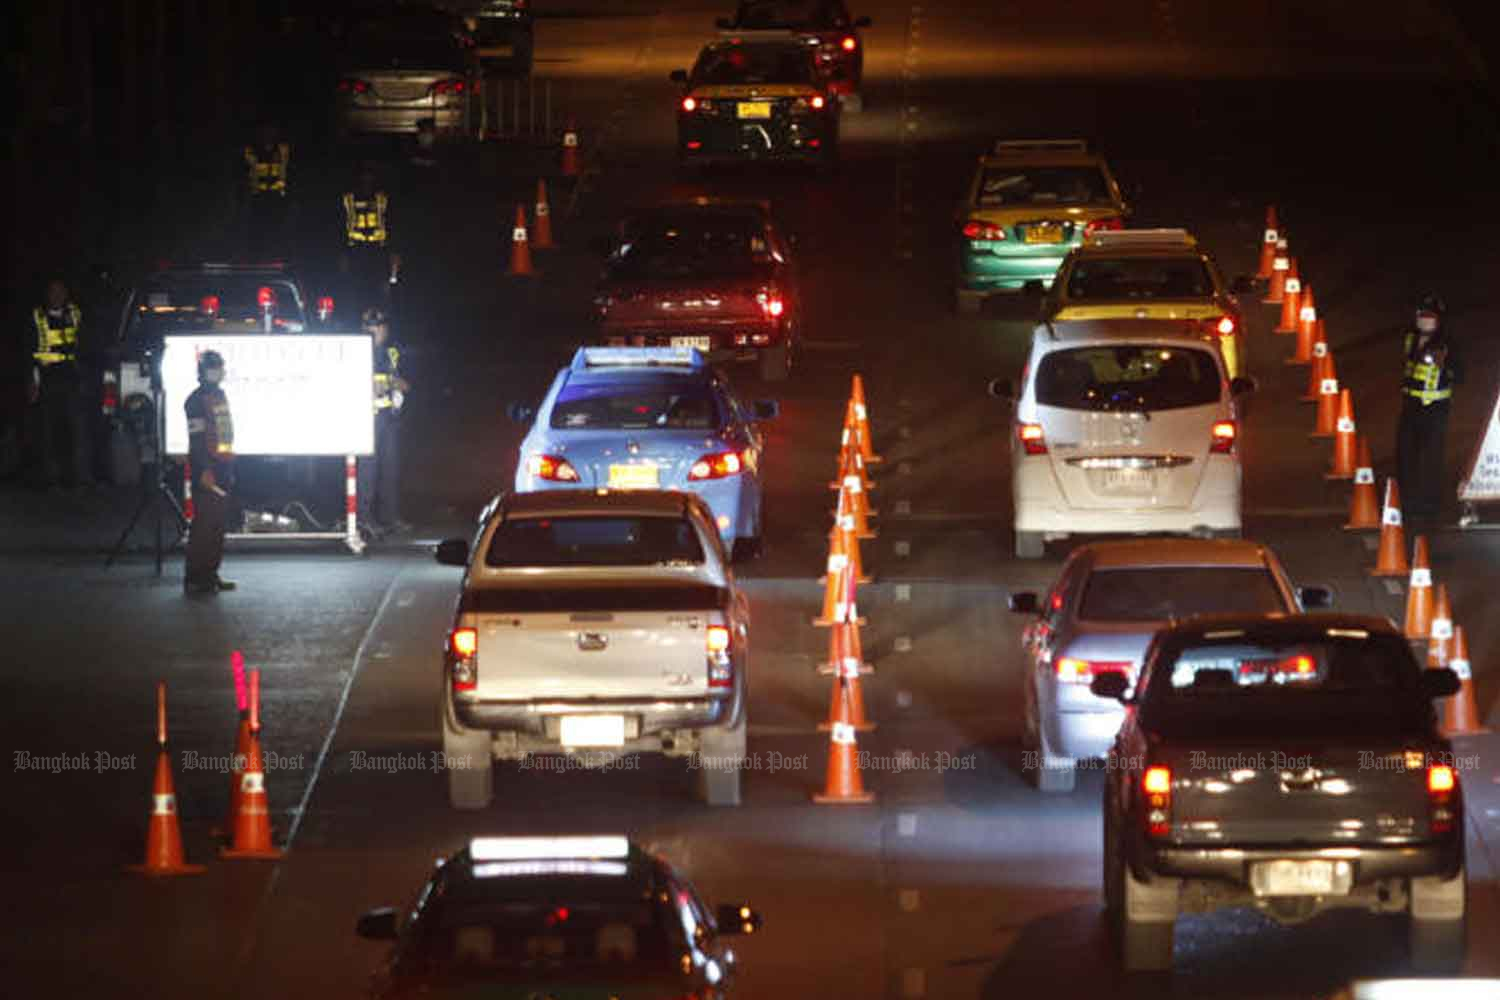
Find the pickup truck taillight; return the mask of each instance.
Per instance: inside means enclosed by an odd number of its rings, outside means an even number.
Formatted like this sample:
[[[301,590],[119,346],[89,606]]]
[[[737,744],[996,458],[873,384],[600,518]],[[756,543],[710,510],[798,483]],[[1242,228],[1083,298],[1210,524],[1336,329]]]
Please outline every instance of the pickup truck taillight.
[[[738,452],[731,451],[704,455],[694,463],[689,472],[688,479],[692,481],[719,479],[738,474],[744,469],[744,461]]]
[[[731,631],[726,625],[711,625],[707,627],[705,644],[708,667],[708,687],[713,688],[728,688],[733,686],[734,677],[732,656],[730,652],[731,640]]]
[[[556,456],[537,454],[528,458],[528,470],[531,475],[543,480],[566,482],[579,482],[579,474],[565,459]]]
[[[470,627],[461,627],[451,630],[448,643],[451,666],[452,688],[456,691],[471,691],[477,689],[477,656],[478,642],[477,629]]]
[[[1452,767],[1445,765],[1429,765],[1427,772],[1427,786],[1429,802],[1429,816],[1431,833],[1444,834],[1452,832],[1455,823],[1454,794],[1457,789],[1457,776]]]
[[[103,374],[103,381],[101,393],[101,408],[104,416],[111,417],[115,414],[119,404],[119,393],[118,374],[112,371],[108,371]]]
[[[1237,436],[1237,426],[1234,420],[1217,421],[1212,427],[1210,452],[1217,454],[1232,454]]]
[[[1165,837],[1171,830],[1171,799],[1172,777],[1170,768],[1158,765],[1149,767],[1144,772],[1141,779],[1142,803],[1143,807],[1142,821],[1148,836],[1155,838]]]

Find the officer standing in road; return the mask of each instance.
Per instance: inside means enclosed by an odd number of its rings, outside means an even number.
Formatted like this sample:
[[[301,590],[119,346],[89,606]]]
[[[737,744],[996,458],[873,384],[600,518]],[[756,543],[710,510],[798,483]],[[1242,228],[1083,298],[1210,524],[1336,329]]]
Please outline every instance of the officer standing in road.
[[[1463,380],[1463,367],[1445,321],[1445,305],[1437,296],[1428,294],[1416,310],[1415,329],[1407,332],[1404,342],[1405,363],[1397,441],[1398,476],[1403,507],[1408,521],[1420,527],[1433,526],[1441,515],[1444,484],[1444,448],[1453,388]]]
[[[82,311],[69,297],[67,287],[59,278],[48,282],[45,303],[32,310],[32,370],[28,385],[28,401],[33,432],[31,436],[39,454],[44,484],[49,487],[64,485],[75,488],[91,485],[83,379],[79,361]]]
[[[247,173],[244,204],[248,233],[249,252],[252,257],[272,256],[279,253],[285,240],[289,213],[288,176],[290,145],[280,139],[279,131],[272,123],[262,123],[257,132],[257,142],[245,147],[242,154]]]
[[[388,194],[377,186],[373,169],[367,163],[361,167],[354,189],[342,194],[343,250],[339,269],[350,281],[354,307],[362,311],[369,307],[387,308],[391,300],[391,289],[398,281],[400,257],[391,250],[390,206]]]
[[[363,316],[363,330],[372,336],[374,383],[375,442],[373,458],[358,463],[358,488],[361,520],[371,539],[411,531],[411,525],[400,519],[399,500],[399,481],[401,454],[400,422],[406,394],[410,387],[401,364],[402,352],[389,338],[389,322],[384,312],[377,308],[369,308]]]
[[[235,584],[219,577],[230,494],[234,478],[234,441],[233,424],[227,397],[220,386],[225,374],[224,360],[218,352],[210,350],[202,353],[198,361],[199,386],[184,403],[189,436],[189,454],[195,509],[186,552],[184,587],[187,594],[212,594],[235,589]]]

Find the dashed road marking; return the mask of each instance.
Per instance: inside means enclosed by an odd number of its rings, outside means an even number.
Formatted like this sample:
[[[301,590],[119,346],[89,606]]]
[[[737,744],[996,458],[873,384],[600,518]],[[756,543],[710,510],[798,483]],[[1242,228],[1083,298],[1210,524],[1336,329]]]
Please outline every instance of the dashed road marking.
[[[899,895],[900,905],[903,911],[910,912],[916,912],[920,907],[920,895],[918,890],[911,889],[901,890]]]
[[[911,462],[902,462],[898,464],[898,475],[911,475]]]
[[[895,587],[895,600],[898,602],[910,602],[911,598],[911,586],[908,584],[897,584]]]
[[[898,815],[898,832],[900,836],[907,837],[915,837],[917,826],[917,815],[914,813],[903,813]]]
[[[910,556],[911,548],[909,541],[896,541],[893,547],[895,555],[899,558],[907,558]]]
[[[909,653],[912,649],[912,640],[908,637],[902,636],[896,638],[893,643],[894,651],[900,653]]]

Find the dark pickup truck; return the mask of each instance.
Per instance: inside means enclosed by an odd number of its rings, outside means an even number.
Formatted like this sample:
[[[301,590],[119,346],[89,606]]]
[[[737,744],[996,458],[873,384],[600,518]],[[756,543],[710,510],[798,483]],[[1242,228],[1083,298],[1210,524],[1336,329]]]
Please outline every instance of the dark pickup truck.
[[[1438,732],[1434,700],[1457,692],[1459,680],[1450,669],[1422,669],[1402,635],[1385,619],[1322,613],[1279,616],[1193,618],[1158,633],[1145,657],[1138,691],[1127,695],[1125,675],[1101,674],[1091,684],[1095,695],[1123,700],[1127,717],[1111,751],[1104,798],[1104,871],[1106,911],[1126,971],[1170,970],[1177,915],[1249,906],[1288,926],[1335,907],[1409,915],[1411,963],[1424,970],[1449,969],[1463,961],[1466,905],[1464,807],[1452,747]]]

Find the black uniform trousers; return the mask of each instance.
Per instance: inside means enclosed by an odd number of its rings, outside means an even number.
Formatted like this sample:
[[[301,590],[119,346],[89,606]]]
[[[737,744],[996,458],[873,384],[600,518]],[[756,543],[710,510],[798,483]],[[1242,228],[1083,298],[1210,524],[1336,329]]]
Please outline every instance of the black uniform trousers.
[[[390,252],[386,246],[361,246],[347,247],[344,252],[347,263],[344,295],[354,309],[344,314],[358,318],[369,306],[389,310],[391,304],[389,276],[390,268]]]
[[[192,492],[195,508],[185,555],[185,582],[189,585],[206,585],[215,582],[221,564],[230,499],[228,495],[221,496],[200,483]]]
[[[72,363],[65,362],[46,366],[42,369],[39,400],[31,408],[32,440],[37,451],[43,477],[48,484],[64,482],[79,486],[91,481],[87,428],[80,373]]]
[[[246,208],[246,244],[249,255],[256,260],[284,256],[289,250],[288,242],[291,214],[287,198],[281,194],[248,194]]]
[[[357,470],[357,483],[359,516],[361,523],[379,525],[393,525],[400,520],[399,492],[400,448],[400,417],[383,411],[375,417],[375,444],[373,457],[359,460]]]
[[[1398,479],[1405,521],[1422,526],[1433,527],[1442,512],[1444,484],[1444,451],[1450,404],[1447,400],[1424,405],[1412,397],[1404,396],[1398,424],[1397,439]]]

